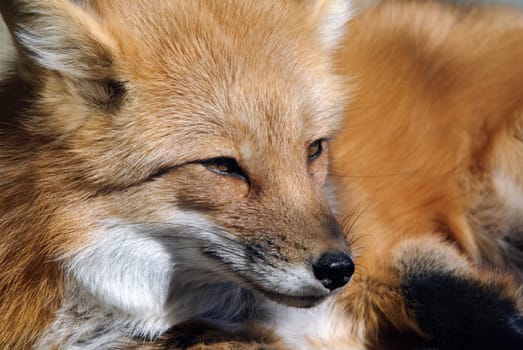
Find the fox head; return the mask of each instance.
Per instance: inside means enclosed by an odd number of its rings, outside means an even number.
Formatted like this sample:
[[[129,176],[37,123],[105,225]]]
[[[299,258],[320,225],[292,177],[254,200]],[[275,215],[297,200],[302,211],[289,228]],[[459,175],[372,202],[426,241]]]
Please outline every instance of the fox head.
[[[354,268],[344,235],[330,210],[325,192],[329,142],[336,132],[345,97],[341,82],[331,71],[331,56],[351,12],[346,1],[118,1],[4,1],[1,8],[19,52],[18,74],[32,101],[9,116],[10,136],[0,142],[0,158],[13,183],[20,180],[26,188],[4,192],[2,201],[21,207],[31,201],[25,222],[6,219],[2,231],[22,233],[28,244],[20,254],[42,254],[41,261],[59,261],[65,281],[110,308],[139,319],[151,319],[155,330],[193,316],[179,313],[185,291],[231,282],[291,306],[312,306],[348,282]],[[207,303],[220,296],[207,294]],[[3,256],[15,253],[2,247]],[[20,200],[22,190],[27,200]]]

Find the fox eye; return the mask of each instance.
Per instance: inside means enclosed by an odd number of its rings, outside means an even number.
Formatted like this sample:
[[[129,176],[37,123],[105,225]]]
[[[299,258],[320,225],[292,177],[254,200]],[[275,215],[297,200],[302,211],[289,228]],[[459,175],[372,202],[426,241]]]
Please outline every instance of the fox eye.
[[[202,166],[203,165],[209,170],[217,174],[222,175],[229,175],[241,177],[242,179],[247,180],[247,176],[241,167],[240,167],[235,159],[226,157],[219,157],[210,159],[202,161]]]
[[[324,140],[320,139],[313,142],[308,146],[307,153],[307,157],[309,161],[312,161],[320,157],[323,151],[323,144]]]

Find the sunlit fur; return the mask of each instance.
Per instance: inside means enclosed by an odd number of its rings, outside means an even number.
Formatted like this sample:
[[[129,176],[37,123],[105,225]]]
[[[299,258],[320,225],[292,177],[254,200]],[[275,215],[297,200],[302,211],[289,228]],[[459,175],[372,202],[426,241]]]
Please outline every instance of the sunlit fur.
[[[330,208],[325,191],[328,162],[328,141],[318,159],[308,160],[306,151],[312,142],[331,139],[338,129],[346,97],[342,81],[332,73],[332,56],[351,16],[350,1],[149,0],[37,1],[9,0],[0,2],[0,9],[12,35],[19,54],[0,82],[0,342],[2,349],[53,348],[95,349],[153,345],[170,328],[188,321],[202,321],[228,333],[260,328],[277,331],[295,327],[278,316],[277,324],[270,320],[289,306],[312,307],[332,294],[313,274],[312,264],[321,254],[331,251],[351,252]],[[243,174],[221,174],[208,168],[203,161],[218,157],[234,158]],[[300,329],[290,330],[289,334],[300,334]]]
[[[287,309],[277,313],[276,322],[291,349],[339,350],[370,349],[521,349],[523,345],[523,307],[518,281],[520,271],[514,264],[518,259],[518,221],[521,216],[521,115],[518,111],[522,101],[523,29],[521,15],[511,10],[455,7],[438,2],[389,2],[359,14],[348,25],[348,34],[337,55],[338,71],[352,92],[342,132],[336,138],[331,149],[333,186],[329,190],[340,198],[336,212],[343,220],[357,257],[357,272],[349,287],[323,304],[305,311]],[[208,349],[259,349],[258,343],[216,342]],[[499,235],[515,238],[515,242],[500,245]],[[490,226],[493,221],[501,227],[517,229],[500,231]],[[482,205],[490,209],[477,211]]]
[[[341,303],[352,318],[364,323],[366,343],[381,350],[394,343],[401,348],[409,348],[408,340],[434,336],[429,328],[423,329],[414,316],[414,309],[423,310],[423,304],[413,305],[404,297],[411,281],[444,277],[464,284],[464,289],[454,290],[455,301],[467,295],[489,298],[493,295],[513,306],[511,316],[499,307],[500,318],[509,330],[512,315],[520,319],[512,332],[523,326],[518,314],[521,306],[517,289],[523,277],[523,63],[523,15],[515,9],[452,6],[439,1],[387,1],[382,5],[368,10],[355,17],[348,25],[348,35],[338,55],[338,72],[348,77],[353,90],[344,125],[332,148],[332,176],[336,183],[340,215],[346,217],[353,241],[358,269],[354,282],[345,292]],[[472,342],[494,341],[492,337],[467,325],[436,336],[443,343],[463,333],[469,344],[453,344],[448,348],[475,348]],[[434,288],[441,288],[440,311],[453,301],[443,296],[448,286],[435,284]],[[447,312],[456,322],[467,319],[466,312],[456,308]],[[497,311],[478,306],[475,317]],[[521,343],[514,343],[500,348],[520,348]],[[516,282],[502,274],[497,275],[494,271],[510,273]],[[442,312],[430,316],[436,324]],[[355,335],[362,325],[355,321]],[[500,325],[491,324],[489,332]]]

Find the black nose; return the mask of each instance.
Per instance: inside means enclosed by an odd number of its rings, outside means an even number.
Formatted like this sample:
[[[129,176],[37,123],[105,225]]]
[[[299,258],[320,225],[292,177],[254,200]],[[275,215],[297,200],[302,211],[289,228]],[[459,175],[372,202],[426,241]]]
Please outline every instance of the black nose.
[[[330,252],[322,255],[313,266],[313,271],[315,276],[323,285],[323,286],[331,291],[343,286],[349,281],[354,272],[355,268],[352,258],[348,254],[341,252]]]

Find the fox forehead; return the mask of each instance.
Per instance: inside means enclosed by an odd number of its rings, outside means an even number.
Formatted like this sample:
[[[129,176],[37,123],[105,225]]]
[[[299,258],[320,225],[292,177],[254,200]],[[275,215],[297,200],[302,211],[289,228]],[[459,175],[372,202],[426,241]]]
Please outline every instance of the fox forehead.
[[[164,169],[216,157],[233,157],[240,161],[251,159],[274,163],[273,169],[303,168],[306,143],[333,136],[338,128],[345,99],[345,84],[333,72],[331,52],[323,48],[316,27],[303,7],[308,1],[262,1],[245,3],[240,0],[204,1],[183,0],[177,1],[157,0],[145,2],[116,0],[112,1],[94,0],[80,10],[90,14],[83,24],[78,21],[65,21],[61,26],[72,26],[71,31],[79,35],[54,37],[56,48],[40,47],[41,40],[34,32],[22,33],[22,37],[44,65],[58,71],[63,68],[69,75],[82,77],[82,84],[101,78],[115,81],[124,90],[115,108],[104,110],[94,108],[81,97],[82,88],[71,89],[58,75],[49,74],[40,103],[53,112],[45,121],[46,131],[67,140],[67,158],[72,165],[66,169],[72,178],[78,177],[108,188],[137,184]],[[38,33],[55,34],[60,23],[54,24],[61,17],[60,13],[39,22]],[[93,83],[89,92],[99,96],[99,85]],[[84,61],[72,64],[78,57]],[[64,96],[59,101],[53,96]]]
[[[212,1],[157,1],[157,6],[142,7],[141,2],[99,1],[96,8],[116,43],[115,66],[120,78],[128,85],[132,98],[128,108],[129,113],[122,113],[122,118],[134,118],[141,128],[162,129],[164,134],[179,138],[180,130],[200,137],[192,142],[205,142],[212,139],[227,139],[236,145],[243,138],[260,145],[265,141],[291,143],[312,141],[318,138],[332,136],[338,125],[341,91],[336,77],[329,73],[329,61],[317,50],[312,25],[308,33],[303,12],[292,8],[294,2],[257,2],[257,6],[244,6],[242,1],[224,1],[218,6]],[[166,141],[173,145],[178,142],[167,137]],[[279,11],[274,11],[274,6],[282,7]]]

